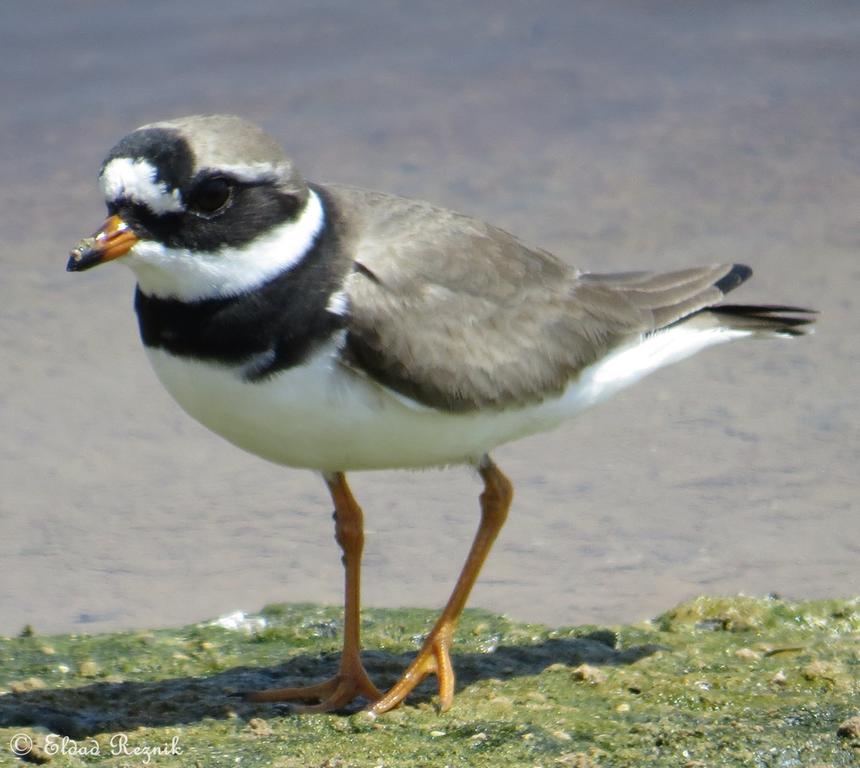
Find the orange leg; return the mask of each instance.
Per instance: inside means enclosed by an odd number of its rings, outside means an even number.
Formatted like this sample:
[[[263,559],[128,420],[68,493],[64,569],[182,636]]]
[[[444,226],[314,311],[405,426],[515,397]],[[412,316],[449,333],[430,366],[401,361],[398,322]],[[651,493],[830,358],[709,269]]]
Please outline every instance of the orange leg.
[[[410,692],[429,674],[436,674],[438,679],[441,712],[449,709],[453,701],[455,678],[450,656],[450,649],[456,624],[484,562],[507,516],[514,491],[510,482],[488,457],[484,457],[479,470],[485,486],[480,498],[482,516],[480,525],[465,563],[451,595],[442,613],[424,642],[417,656],[396,684],[368,708],[373,715],[381,714],[399,705]]]
[[[362,510],[351,493],[343,473],[334,473],[325,477],[335,506],[335,537],[342,550],[345,576],[344,642],[338,673],[330,679],[315,685],[267,690],[249,694],[251,701],[264,702],[302,700],[318,700],[318,704],[294,706],[296,712],[325,712],[339,709],[360,695],[374,702],[382,696],[367,674],[360,659],[360,579],[361,559],[364,539]]]

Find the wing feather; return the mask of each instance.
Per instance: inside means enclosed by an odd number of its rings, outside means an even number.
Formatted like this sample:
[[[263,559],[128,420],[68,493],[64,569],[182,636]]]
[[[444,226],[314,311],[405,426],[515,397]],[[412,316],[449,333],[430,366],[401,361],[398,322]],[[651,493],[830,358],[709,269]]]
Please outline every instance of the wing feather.
[[[356,233],[354,267],[344,286],[349,305],[344,361],[400,393],[430,407],[457,412],[522,405],[560,394],[575,375],[616,345],[668,325],[719,300],[724,293],[715,285],[732,272],[733,265],[715,265],[662,274],[640,273],[597,275],[579,272],[545,251],[528,247],[508,233],[474,219],[419,202],[340,187],[341,203],[360,209],[364,229]]]

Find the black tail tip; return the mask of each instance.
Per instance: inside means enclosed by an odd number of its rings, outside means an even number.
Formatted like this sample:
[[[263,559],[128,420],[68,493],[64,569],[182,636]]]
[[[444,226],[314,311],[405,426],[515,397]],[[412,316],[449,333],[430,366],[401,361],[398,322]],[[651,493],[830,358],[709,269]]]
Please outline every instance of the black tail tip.
[[[711,312],[721,317],[727,327],[757,332],[762,336],[776,335],[781,336],[798,336],[810,333],[818,313],[814,310],[784,305],[747,305],[719,304],[710,308]]]
[[[749,266],[742,264],[733,264],[729,272],[714,284],[724,295],[739,286],[752,276],[753,271]]]

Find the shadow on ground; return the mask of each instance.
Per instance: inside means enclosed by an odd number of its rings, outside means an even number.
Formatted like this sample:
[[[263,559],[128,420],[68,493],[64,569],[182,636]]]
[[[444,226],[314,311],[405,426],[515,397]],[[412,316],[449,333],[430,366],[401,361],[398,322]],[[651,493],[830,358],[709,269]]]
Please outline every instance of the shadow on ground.
[[[289,713],[289,704],[255,704],[244,699],[243,692],[278,686],[310,684],[333,674],[337,667],[338,654],[298,655],[284,664],[271,667],[237,667],[206,677],[179,677],[152,682],[103,682],[72,688],[28,691],[0,696],[0,727],[43,727],[54,733],[79,739],[106,732],[127,732],[139,727],[159,727],[193,723],[206,718],[254,717]],[[552,664],[578,665],[583,663],[614,666],[631,664],[664,648],[656,645],[643,645],[620,649],[616,647],[616,636],[611,631],[599,631],[577,638],[549,639],[534,645],[499,646],[493,652],[453,654],[458,690],[481,680],[536,675]],[[392,686],[413,655],[366,651],[362,658],[372,678],[383,688]],[[435,679],[424,682],[408,700],[408,705],[429,701],[435,693]],[[360,701],[342,714],[350,714],[361,708]]]

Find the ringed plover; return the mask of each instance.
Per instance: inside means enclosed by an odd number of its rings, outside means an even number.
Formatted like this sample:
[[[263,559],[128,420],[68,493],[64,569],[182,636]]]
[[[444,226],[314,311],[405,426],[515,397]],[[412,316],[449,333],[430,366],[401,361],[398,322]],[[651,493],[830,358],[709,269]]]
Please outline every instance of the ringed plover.
[[[791,337],[807,333],[811,312],[789,306],[721,304],[722,297],[750,277],[751,269],[741,264],[715,264],[662,273],[595,274],[578,270],[492,225],[430,204],[348,186],[308,183],[272,137],[238,116],[192,116],[143,126],[126,136],[109,152],[98,175],[110,215],[100,230],[73,249],[66,268],[78,272],[115,259],[132,268],[137,280],[134,303],[144,348],[161,383],[188,414],[235,445],[271,461],[320,472],[334,501],[336,537],[345,567],[344,647],[338,673],[325,683],[253,693],[257,701],[316,701],[303,711],[329,711],[364,696],[374,716],[395,707],[429,674],[437,675],[441,710],[451,706],[455,687],[450,651],[455,625],[512,501],[512,485],[488,455],[495,446],[554,427],[662,366],[719,343],[742,338]],[[473,464],[483,480],[480,526],[449,601],[412,664],[385,694],[370,680],[359,657],[360,562],[363,544],[362,512],[347,486],[346,471]]]

